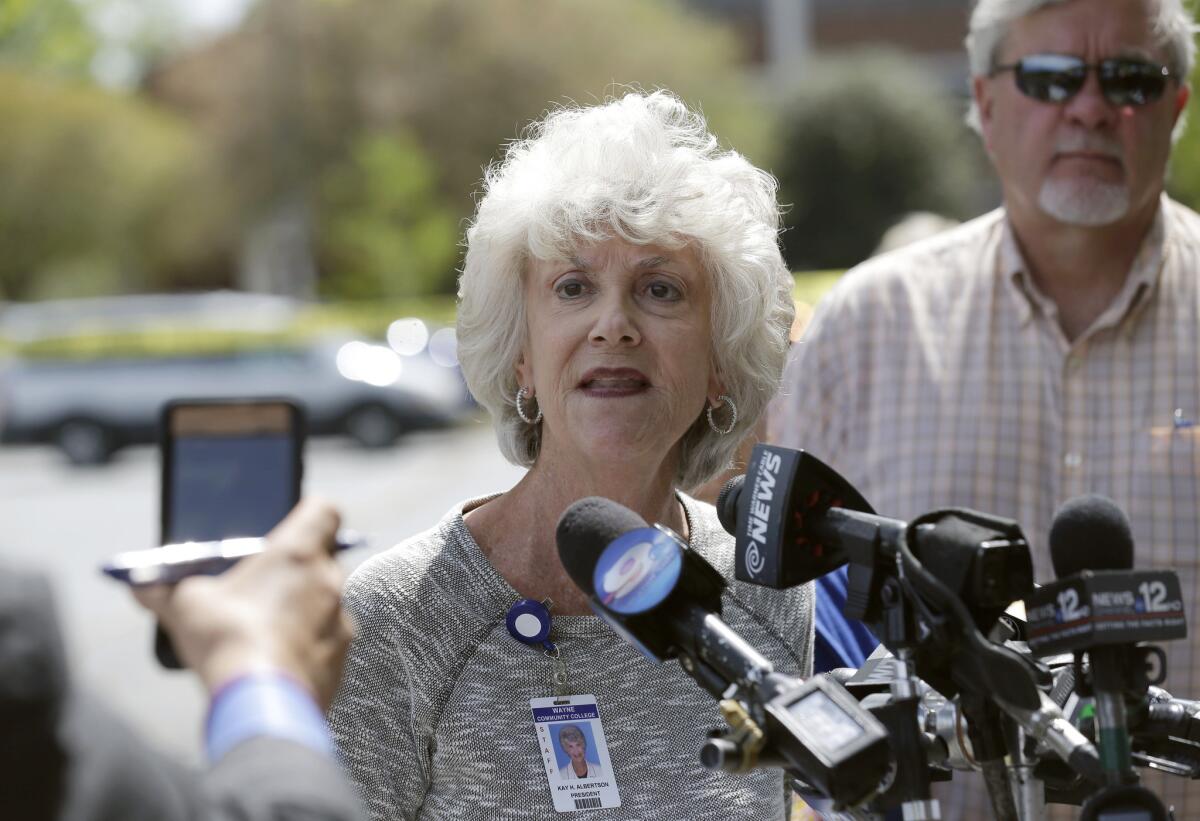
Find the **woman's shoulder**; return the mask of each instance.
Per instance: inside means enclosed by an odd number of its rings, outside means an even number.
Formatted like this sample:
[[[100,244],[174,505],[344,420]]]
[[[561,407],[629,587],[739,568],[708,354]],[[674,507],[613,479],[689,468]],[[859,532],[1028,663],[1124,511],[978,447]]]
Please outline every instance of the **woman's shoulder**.
[[[415,576],[427,570],[447,548],[453,547],[453,534],[447,527],[447,521],[443,520],[433,526],[367,558],[350,573],[346,586],[347,596],[363,594],[379,589],[403,589]]]
[[[689,546],[707,561],[728,580],[733,580],[735,563],[735,545],[733,536],[724,530],[719,520],[716,509],[712,504],[696,499],[681,492],[678,496],[685,509],[689,528]]]
[[[451,509],[437,524],[367,559],[350,574],[344,589],[344,604],[359,624],[385,619],[399,619],[408,623],[449,607],[468,612],[491,612],[493,603],[503,596],[503,591],[495,590],[496,582],[462,518],[463,503]]]

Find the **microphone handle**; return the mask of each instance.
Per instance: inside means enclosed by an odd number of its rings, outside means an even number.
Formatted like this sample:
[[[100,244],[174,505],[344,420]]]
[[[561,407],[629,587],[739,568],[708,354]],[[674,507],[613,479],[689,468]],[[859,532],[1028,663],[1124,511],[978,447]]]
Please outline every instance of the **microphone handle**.
[[[1126,658],[1123,645],[1092,647],[1088,652],[1092,672],[1098,747],[1107,783],[1114,785],[1125,783],[1127,775],[1133,770],[1126,711],[1121,683],[1123,678],[1121,666]]]
[[[729,683],[757,688],[774,669],[773,664],[723,621],[718,615],[696,608],[691,611],[687,633],[690,639],[691,648],[682,648],[688,654],[709,667]]]
[[[999,696],[994,697],[995,703],[1019,724],[1027,734],[1044,743],[1065,763],[1090,782],[1098,786],[1107,783],[1100,757],[1094,745],[1064,717],[1058,706],[1044,693],[1039,690],[1040,707],[1035,710],[1029,710],[1009,703]]]

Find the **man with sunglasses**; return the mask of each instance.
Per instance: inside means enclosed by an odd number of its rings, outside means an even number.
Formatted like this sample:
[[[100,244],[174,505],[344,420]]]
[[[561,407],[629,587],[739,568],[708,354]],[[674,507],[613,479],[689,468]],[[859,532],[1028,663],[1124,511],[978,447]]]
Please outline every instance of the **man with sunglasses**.
[[[1112,497],[1132,519],[1138,569],[1168,568],[1178,572],[1191,611],[1200,598],[1200,216],[1163,195],[1165,169],[1189,94],[1187,80],[1194,60],[1193,21],[1179,0],[978,0],[967,37],[974,101],[969,120],[980,134],[1001,183],[1003,207],[937,237],[870,260],[847,274],[821,302],[803,339],[794,348],[783,392],[772,409],[768,437],[779,444],[807,449],[842,472],[882,514],[908,519],[946,505],[970,507],[1018,519],[1032,544],[1038,581],[1054,579],[1046,538],[1054,512],[1065,500],[1092,491]],[[1200,698],[1200,624],[1192,614],[1192,639],[1169,643],[1167,687],[1179,697]],[[1200,818],[1199,782],[1153,777],[1144,781],[1184,818]],[[965,776],[956,774],[952,788],[959,797],[942,802],[945,818],[988,817],[981,787],[962,805]]]

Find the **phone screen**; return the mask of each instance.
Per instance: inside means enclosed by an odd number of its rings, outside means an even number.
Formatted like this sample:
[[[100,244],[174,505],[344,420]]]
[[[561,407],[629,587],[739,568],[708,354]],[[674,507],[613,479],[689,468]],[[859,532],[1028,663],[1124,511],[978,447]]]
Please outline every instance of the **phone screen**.
[[[297,409],[286,402],[264,403],[218,403],[172,406],[167,410],[164,456],[162,535],[165,543],[264,535],[282,519],[299,500],[301,435]]]

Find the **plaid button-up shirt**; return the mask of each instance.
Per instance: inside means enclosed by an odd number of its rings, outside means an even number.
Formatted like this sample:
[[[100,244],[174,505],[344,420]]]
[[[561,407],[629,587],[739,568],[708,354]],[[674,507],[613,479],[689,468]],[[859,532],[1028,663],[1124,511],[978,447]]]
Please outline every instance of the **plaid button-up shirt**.
[[[1055,579],[1046,539],[1055,510],[1066,500],[1089,491],[1109,496],[1130,516],[1135,542],[1135,569],[1175,569],[1182,584],[1192,638],[1165,644],[1169,665],[1166,687],[1181,698],[1200,698],[1200,611],[1200,282],[1200,216],[1165,197],[1119,295],[1085,332],[1069,342],[1059,326],[1056,306],[1033,283],[1002,209],[929,240],[871,260],[850,271],[820,303],[803,338],[794,345],[782,392],[771,408],[768,439],[781,445],[808,450],[840,471],[881,514],[906,520],[942,506],[969,507],[1018,520],[1032,546],[1038,582]],[[1183,790],[1187,781],[1147,782],[1185,818],[1200,818],[1200,789]]]

